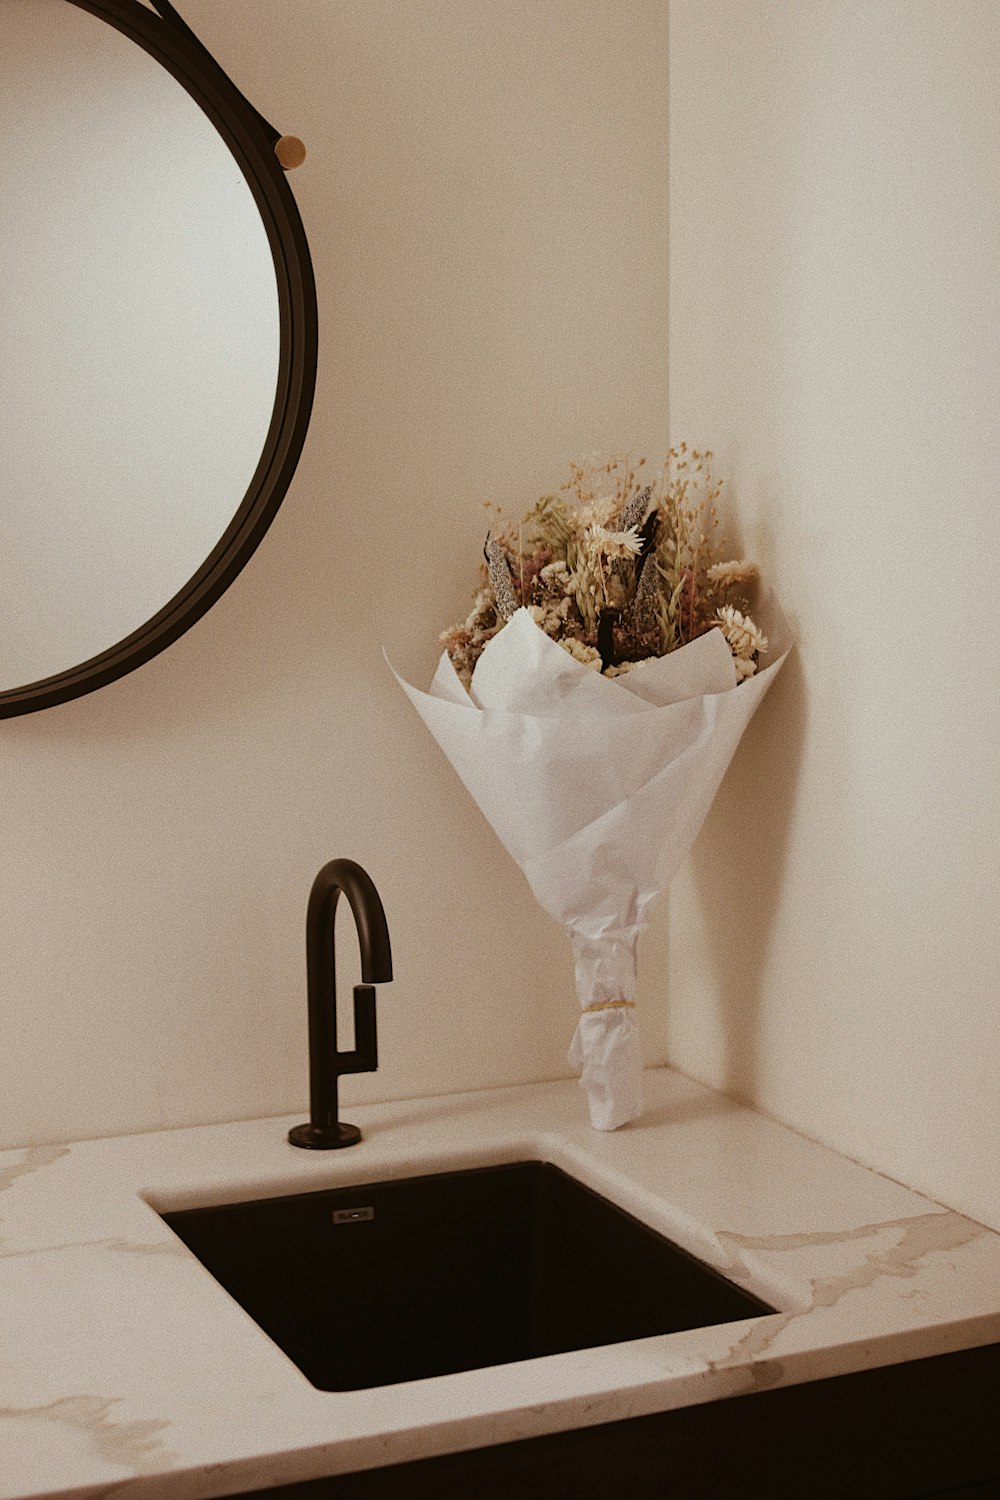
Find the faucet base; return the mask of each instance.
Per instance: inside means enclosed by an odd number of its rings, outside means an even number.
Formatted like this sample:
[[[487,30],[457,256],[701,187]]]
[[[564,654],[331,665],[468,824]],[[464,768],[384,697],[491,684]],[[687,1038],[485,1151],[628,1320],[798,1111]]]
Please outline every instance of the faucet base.
[[[362,1139],[360,1128],[345,1122],[337,1122],[327,1127],[306,1123],[297,1126],[289,1131],[288,1140],[292,1145],[303,1148],[321,1150],[347,1147],[357,1143]]]

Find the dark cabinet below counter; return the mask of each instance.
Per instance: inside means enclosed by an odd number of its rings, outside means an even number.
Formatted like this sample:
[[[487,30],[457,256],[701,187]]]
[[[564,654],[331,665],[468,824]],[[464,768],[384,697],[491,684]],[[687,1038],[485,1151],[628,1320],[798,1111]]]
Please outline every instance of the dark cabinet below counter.
[[[1000,1344],[682,1409],[379,1469],[253,1492],[237,1500],[520,1500],[714,1500],[942,1500],[1000,1500]]]

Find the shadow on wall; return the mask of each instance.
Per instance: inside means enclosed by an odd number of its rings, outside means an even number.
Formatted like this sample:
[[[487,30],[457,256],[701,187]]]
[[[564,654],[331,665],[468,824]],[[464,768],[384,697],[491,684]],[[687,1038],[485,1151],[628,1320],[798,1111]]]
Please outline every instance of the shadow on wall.
[[[762,989],[774,923],[783,887],[787,849],[799,777],[808,712],[805,675],[798,650],[794,649],[762,706],[749,726],[739,752],[727,774],[693,852],[694,881],[703,911],[707,950],[725,1046],[722,1088],[742,1098],[754,1098],[759,1080]]]

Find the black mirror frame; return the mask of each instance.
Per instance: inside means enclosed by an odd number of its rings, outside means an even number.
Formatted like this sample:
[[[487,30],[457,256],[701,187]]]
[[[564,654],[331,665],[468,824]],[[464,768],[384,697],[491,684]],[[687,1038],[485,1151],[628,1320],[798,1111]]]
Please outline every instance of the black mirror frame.
[[[269,429],[256,471],[234,518],[209,556],[179,592],[145,624],[107,650],[59,674],[0,693],[0,718],[30,713],[87,694],[134,670],[178,639],[220,598],[254,553],[281,504],[298,462],[310,417],[315,387],[318,339],[318,317],[314,274],[302,220],[274,149],[281,135],[256,112],[166,0],[152,0],[156,13],[138,0],[67,0],[123,32],[166,68],[195,100],[225,140],[248,183],[266,228],[277,279],[279,314],[279,355],[276,397]]]

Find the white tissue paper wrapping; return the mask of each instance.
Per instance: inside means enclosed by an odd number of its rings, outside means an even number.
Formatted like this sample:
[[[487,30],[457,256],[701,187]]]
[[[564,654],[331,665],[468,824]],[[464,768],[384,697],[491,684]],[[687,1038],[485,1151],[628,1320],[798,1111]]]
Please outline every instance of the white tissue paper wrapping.
[[[591,1007],[635,999],[636,946],[653,902],[683,861],[708,811],[741,736],[791,648],[788,630],[775,605],[764,602],[753,615],[770,637],[769,665],[738,685],[731,653],[721,631],[714,629],[684,647],[612,679],[575,660],[540,629],[523,607],[486,646],[476,665],[468,693],[444,652],[427,693],[397,679],[505,847],[522,868],[540,905],[566,927],[572,942],[581,1014],[568,1056],[588,1096],[591,1125],[610,1131],[638,1117],[642,1110],[639,1030],[631,1006]]]

